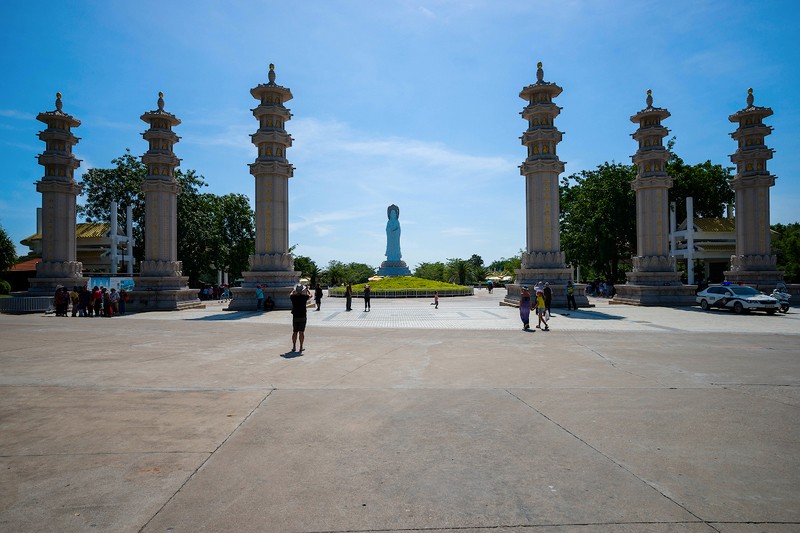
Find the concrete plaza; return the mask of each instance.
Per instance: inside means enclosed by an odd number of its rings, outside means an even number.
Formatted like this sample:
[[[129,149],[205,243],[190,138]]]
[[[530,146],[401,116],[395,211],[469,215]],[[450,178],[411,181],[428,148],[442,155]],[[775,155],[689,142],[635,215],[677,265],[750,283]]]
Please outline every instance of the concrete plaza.
[[[800,311],[777,316],[607,305],[607,300],[592,300],[596,308],[553,316],[550,332],[522,332],[517,309],[499,306],[503,292],[442,300],[437,311],[428,300],[373,300],[370,313],[355,299],[352,312],[344,312],[344,300],[325,297],[320,312],[310,311],[305,353],[291,353],[289,312],[228,312],[215,302],[203,310],[140,314],[111,319],[85,319],[35,315],[0,317],[0,531],[248,531],[305,532],[408,531],[792,532],[800,530]]]

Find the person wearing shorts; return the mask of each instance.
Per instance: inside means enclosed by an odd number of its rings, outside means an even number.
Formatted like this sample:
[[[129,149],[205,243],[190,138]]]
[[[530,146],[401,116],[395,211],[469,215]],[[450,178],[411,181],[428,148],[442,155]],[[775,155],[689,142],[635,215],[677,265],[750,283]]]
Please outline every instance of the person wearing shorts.
[[[307,321],[307,304],[311,296],[308,290],[302,284],[298,284],[289,296],[292,304],[293,325],[292,342],[292,352],[296,351],[298,336],[300,343],[300,352],[304,351],[304,333]]]

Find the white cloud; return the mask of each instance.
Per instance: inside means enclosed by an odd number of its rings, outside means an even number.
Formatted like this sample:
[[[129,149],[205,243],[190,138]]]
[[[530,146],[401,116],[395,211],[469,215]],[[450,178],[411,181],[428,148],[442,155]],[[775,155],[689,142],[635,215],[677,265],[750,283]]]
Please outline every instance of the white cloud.
[[[35,115],[28,113],[16,110],[4,109],[0,109],[0,117],[10,118],[15,119],[29,121],[35,120]]]

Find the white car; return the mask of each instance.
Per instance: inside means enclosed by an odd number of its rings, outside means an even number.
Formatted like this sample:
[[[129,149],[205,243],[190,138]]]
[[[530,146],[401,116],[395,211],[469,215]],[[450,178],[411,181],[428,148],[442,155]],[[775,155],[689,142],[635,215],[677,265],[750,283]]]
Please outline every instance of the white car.
[[[762,310],[773,315],[779,308],[779,304],[776,299],[764,294],[752,287],[736,285],[721,285],[719,286],[710,286],[704,290],[697,293],[696,300],[704,311],[714,307],[733,309],[735,313],[739,314],[753,310]]]

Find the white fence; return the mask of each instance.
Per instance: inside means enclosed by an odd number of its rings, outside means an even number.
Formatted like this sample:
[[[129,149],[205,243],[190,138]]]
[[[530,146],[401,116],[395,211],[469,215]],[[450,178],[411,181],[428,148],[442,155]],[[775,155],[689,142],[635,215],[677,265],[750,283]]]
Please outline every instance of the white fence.
[[[54,309],[53,296],[13,296],[6,298],[0,298],[0,312],[14,314],[46,312],[50,310]]]

